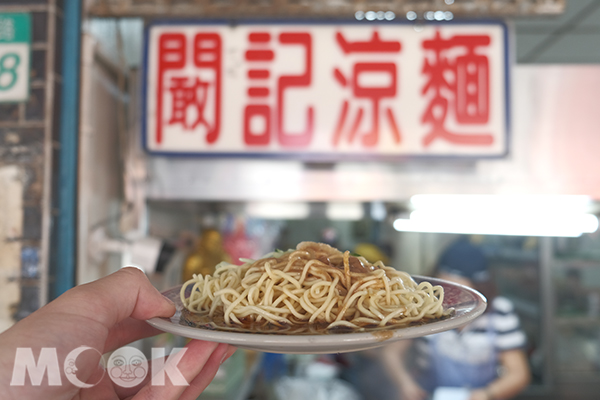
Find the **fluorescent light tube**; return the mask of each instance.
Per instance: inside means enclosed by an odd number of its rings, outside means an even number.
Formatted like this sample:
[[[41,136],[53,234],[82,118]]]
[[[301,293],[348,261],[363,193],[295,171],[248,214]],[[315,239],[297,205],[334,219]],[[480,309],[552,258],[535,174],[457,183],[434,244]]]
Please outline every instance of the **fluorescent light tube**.
[[[350,220],[354,221],[362,219],[364,215],[363,207],[361,203],[351,202],[331,202],[326,204],[326,217],[330,220]]]
[[[410,219],[395,219],[393,226],[397,231],[412,232],[427,232],[469,234],[508,235],[519,236],[540,236],[577,237],[584,233],[592,233],[598,229],[598,218],[591,214],[565,214],[552,216],[547,214],[527,214],[517,213],[513,214],[501,213],[452,213],[445,216],[439,213],[413,212]]]
[[[274,219],[293,220],[304,219],[308,217],[310,212],[310,208],[308,203],[300,202],[254,202],[246,205],[246,212],[250,217],[266,219]]]

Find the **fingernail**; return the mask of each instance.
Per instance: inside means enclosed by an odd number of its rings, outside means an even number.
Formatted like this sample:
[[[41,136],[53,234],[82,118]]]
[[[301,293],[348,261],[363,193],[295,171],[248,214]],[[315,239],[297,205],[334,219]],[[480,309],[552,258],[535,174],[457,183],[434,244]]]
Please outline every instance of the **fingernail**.
[[[229,351],[229,346],[227,346],[225,351],[220,362],[220,364],[222,364],[227,360],[229,356],[228,357]]]
[[[144,273],[145,275],[145,270],[141,267],[137,265],[131,264],[124,266],[120,269],[128,268],[132,268],[137,269]]]

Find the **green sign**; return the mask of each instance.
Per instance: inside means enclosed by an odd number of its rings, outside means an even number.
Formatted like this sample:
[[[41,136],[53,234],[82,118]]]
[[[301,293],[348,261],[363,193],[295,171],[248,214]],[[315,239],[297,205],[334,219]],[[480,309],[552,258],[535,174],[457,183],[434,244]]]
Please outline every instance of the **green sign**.
[[[30,15],[26,13],[0,13],[0,102],[18,102],[27,101],[29,90],[30,59],[31,47],[31,22]]]

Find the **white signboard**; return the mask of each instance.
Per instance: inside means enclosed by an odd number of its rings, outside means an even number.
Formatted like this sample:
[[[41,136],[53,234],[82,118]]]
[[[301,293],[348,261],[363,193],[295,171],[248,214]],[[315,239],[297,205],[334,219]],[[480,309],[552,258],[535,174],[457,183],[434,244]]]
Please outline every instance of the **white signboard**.
[[[503,156],[507,153],[508,112],[507,31],[502,23],[470,24],[453,23],[428,25],[418,30],[407,24],[243,24],[234,26],[214,24],[159,24],[149,26],[146,43],[144,140],[147,150],[155,154],[176,154],[289,156],[315,159],[392,158],[408,156]]]
[[[30,52],[31,51],[30,34],[31,27],[29,14],[23,13],[0,13],[0,102],[22,102],[28,100],[29,88]]]

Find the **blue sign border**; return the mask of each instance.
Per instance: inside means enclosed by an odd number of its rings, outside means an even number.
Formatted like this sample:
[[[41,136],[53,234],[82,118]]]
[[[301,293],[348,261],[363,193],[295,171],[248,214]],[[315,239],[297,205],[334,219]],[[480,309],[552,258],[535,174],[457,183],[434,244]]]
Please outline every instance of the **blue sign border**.
[[[435,154],[407,154],[389,155],[361,153],[323,153],[285,152],[275,153],[253,152],[236,153],[218,152],[171,152],[150,150],[147,145],[147,91],[149,40],[150,31],[154,26],[177,25],[276,25],[407,25],[414,26],[416,22],[406,21],[364,21],[341,19],[290,20],[292,19],[240,20],[208,19],[167,19],[163,20],[154,20],[147,24],[144,31],[144,41],[142,71],[142,88],[141,133],[142,147],[148,155],[175,158],[181,157],[190,158],[203,158],[274,159],[278,160],[285,159],[308,162],[348,162],[353,161],[394,162],[412,160],[457,160],[504,159],[510,154],[511,137],[510,82],[510,68],[513,58],[509,51],[509,34],[507,24],[502,20],[457,20],[441,22],[435,21],[428,21],[426,25],[442,26],[455,25],[498,25],[502,27],[504,39],[505,67],[505,146],[504,151],[496,155],[482,154],[453,155]]]

